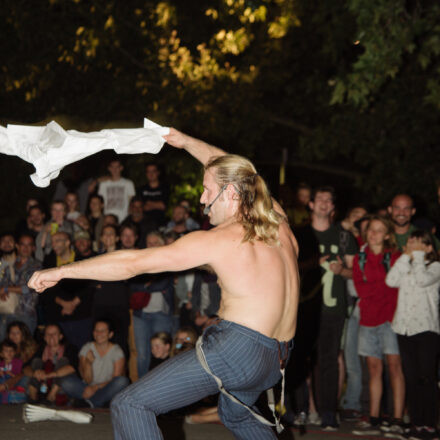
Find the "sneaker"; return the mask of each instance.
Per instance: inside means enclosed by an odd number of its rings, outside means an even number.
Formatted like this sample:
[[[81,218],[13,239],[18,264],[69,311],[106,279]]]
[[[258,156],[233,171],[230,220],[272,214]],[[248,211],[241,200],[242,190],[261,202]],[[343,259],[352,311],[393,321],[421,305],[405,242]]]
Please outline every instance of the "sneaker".
[[[361,421],[358,425],[356,429],[352,431],[352,434],[360,436],[369,435],[380,435],[381,433],[380,426],[378,425],[372,425],[370,422],[366,421]]]
[[[307,418],[307,424],[316,425],[321,425],[322,421],[318,413],[314,412],[316,413],[310,413]]]
[[[393,420],[391,424],[385,429],[382,428],[383,431],[385,431],[385,437],[390,438],[395,438],[400,439],[404,438],[404,429],[403,424],[401,421]]]
[[[340,426],[334,425],[321,425],[321,430],[324,431],[329,432],[333,432],[338,431],[339,427]]]
[[[306,424],[307,420],[307,416],[305,412],[300,412],[300,413],[296,415],[293,422],[295,426],[301,426]]]
[[[349,421],[356,421],[361,419],[362,415],[362,413],[356,410],[348,409],[343,409],[340,414],[342,419],[342,420]]]

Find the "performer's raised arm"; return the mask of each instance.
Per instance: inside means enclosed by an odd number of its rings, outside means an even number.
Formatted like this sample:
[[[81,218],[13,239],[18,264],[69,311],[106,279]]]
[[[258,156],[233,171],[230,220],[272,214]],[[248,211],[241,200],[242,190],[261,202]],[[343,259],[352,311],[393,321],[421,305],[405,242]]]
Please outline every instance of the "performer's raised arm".
[[[176,148],[184,149],[204,165],[213,157],[224,156],[226,152],[201,140],[194,138],[179,131],[171,127],[169,134],[163,137],[168,144]]]
[[[116,281],[130,278],[143,273],[154,273],[170,271],[180,271],[207,264],[216,265],[211,256],[216,254],[210,250],[219,244],[215,244],[215,231],[195,231],[166,246],[137,250],[122,250],[109,253],[63,266],[35,272],[27,285],[40,293],[56,284],[63,278],[78,279],[90,279],[104,281]]]

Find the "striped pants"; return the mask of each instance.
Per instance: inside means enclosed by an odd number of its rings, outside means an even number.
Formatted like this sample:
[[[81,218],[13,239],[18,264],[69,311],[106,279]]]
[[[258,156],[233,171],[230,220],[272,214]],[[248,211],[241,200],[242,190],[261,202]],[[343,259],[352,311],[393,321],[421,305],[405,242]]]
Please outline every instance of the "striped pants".
[[[141,379],[127,388],[115,397],[111,403],[112,421],[116,440],[151,440],[163,438],[156,422],[156,415],[193,403],[219,391],[215,380],[201,367],[194,349],[175,357],[157,367]],[[280,380],[279,345],[277,341],[248,328],[229,321],[222,321],[205,330],[203,337],[203,350],[211,371],[222,380],[224,387],[242,402],[250,406],[254,404],[260,393],[276,384]],[[220,419],[236,438],[245,440],[276,439],[276,435],[270,427],[262,424],[244,407],[231,401],[226,395],[220,394],[218,408]],[[283,344],[281,344],[282,351],[281,355],[285,356]],[[288,347],[293,347],[293,339]]]

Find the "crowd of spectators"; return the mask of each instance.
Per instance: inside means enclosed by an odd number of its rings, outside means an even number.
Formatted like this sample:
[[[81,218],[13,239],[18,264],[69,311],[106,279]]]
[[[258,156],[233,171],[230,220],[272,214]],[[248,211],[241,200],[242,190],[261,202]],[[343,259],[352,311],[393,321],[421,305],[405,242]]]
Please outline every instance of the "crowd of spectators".
[[[194,346],[198,335],[214,320],[219,307],[221,291],[214,273],[199,269],[178,273],[145,274],[123,281],[63,280],[40,295],[26,287],[34,270],[57,267],[118,249],[139,249],[168,245],[190,231],[211,227],[198,208],[184,199],[170,207],[170,189],[156,164],[150,163],[145,166],[145,183],[137,186],[122,176],[124,167],[118,158],[108,163],[108,176],[88,180],[75,189],[59,183],[48,211],[35,199],[27,200],[25,218],[18,222],[14,231],[3,233],[0,238],[0,390],[3,404],[28,401],[96,407],[106,406],[115,394],[165,360]],[[314,423],[329,431],[338,429],[340,418],[359,422],[352,433],[359,435],[378,435],[382,432],[391,437],[436,438],[438,407],[438,357],[440,264],[437,260],[440,248],[433,223],[424,219],[418,223],[414,221],[415,210],[412,198],[405,194],[396,195],[384,209],[371,212],[364,205],[353,206],[341,221],[336,220],[336,194],[332,187],[312,188],[302,183],[296,189],[293,200],[281,200],[299,244],[300,300],[294,352],[287,373],[287,409],[284,422],[298,424]],[[215,405],[187,419],[218,421]]]

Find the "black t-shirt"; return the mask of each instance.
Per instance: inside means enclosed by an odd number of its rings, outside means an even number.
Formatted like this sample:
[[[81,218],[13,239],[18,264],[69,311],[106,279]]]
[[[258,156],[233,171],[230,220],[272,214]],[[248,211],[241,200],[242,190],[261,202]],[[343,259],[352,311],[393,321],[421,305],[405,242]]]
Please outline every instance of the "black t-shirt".
[[[168,205],[170,191],[169,186],[161,182],[156,188],[152,188],[148,183],[138,189],[138,194],[142,199],[144,203],[148,201],[162,201],[165,205],[166,208]],[[165,210],[151,210],[145,212],[147,218],[156,222],[157,227],[161,226],[165,224]]]

